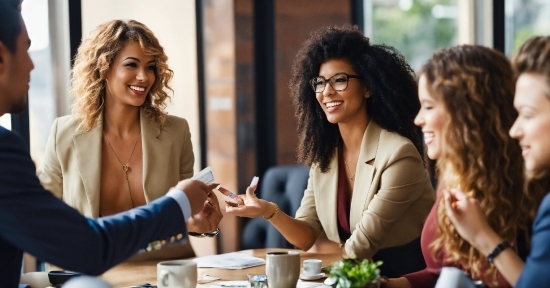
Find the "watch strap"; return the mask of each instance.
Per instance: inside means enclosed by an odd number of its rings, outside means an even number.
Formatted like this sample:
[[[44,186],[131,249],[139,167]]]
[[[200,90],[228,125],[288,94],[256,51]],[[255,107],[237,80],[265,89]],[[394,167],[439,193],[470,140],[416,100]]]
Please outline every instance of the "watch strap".
[[[217,229],[211,232],[202,233],[192,232],[188,232],[188,235],[191,236],[201,238],[207,237],[212,238],[219,234],[220,231],[219,226]]]

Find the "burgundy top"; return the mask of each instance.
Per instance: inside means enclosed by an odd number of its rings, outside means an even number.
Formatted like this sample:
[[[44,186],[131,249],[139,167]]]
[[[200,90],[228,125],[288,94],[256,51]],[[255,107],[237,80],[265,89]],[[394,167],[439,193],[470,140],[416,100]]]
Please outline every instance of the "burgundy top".
[[[413,288],[418,287],[434,287],[439,276],[441,267],[448,266],[456,267],[460,269],[463,267],[458,263],[449,263],[443,261],[445,254],[438,251],[437,253],[433,253],[429,246],[436,238],[437,234],[437,208],[442,198],[442,193],[437,193],[439,194],[436,201],[429,214],[424,225],[421,237],[421,247],[427,267],[423,270],[416,272],[404,275],[411,284]],[[497,280],[499,284],[498,287],[511,287],[501,275],[497,272]],[[489,275],[481,279],[486,285],[491,286],[487,284],[492,282],[492,277]]]
[[[348,192],[347,185],[347,177],[343,161],[340,160],[338,164],[338,177],[337,200],[337,207],[338,229],[340,238],[346,241],[351,236],[351,232],[349,222],[349,218],[351,207],[351,196]]]
[[[381,274],[390,277],[397,277],[413,271],[417,271],[426,267],[420,245],[420,237],[404,245],[382,249],[378,250],[376,254],[371,257],[375,261],[381,261],[384,263],[380,269]],[[338,166],[337,207],[337,223],[339,235],[343,242],[347,241],[351,237],[350,220],[350,214],[352,197],[349,192],[348,181],[344,162],[340,158]],[[405,262],[401,259],[409,259]]]

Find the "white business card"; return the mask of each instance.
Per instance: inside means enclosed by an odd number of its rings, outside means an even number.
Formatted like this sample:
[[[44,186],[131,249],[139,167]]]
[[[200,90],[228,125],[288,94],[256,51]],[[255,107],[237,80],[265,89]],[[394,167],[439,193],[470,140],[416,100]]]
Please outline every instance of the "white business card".
[[[209,184],[214,182],[215,180],[212,170],[210,166],[209,166],[205,168],[198,173],[194,175],[191,179],[199,180],[200,181],[206,184]]]

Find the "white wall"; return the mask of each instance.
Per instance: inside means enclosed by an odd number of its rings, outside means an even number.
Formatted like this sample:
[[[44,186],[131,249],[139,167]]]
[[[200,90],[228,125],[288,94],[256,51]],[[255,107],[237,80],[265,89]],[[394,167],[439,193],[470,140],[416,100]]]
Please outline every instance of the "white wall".
[[[177,0],[82,0],[82,21],[83,37],[87,37],[90,32],[100,24],[115,19],[133,19],[143,23],[150,28],[159,40],[169,58],[169,65],[174,71],[174,77],[171,83],[174,92],[171,103],[168,104],[167,110],[169,114],[179,116],[188,120],[191,131],[195,157],[195,172],[198,172],[200,159],[198,93],[197,68],[196,33],[195,1],[186,0],[182,1]]]

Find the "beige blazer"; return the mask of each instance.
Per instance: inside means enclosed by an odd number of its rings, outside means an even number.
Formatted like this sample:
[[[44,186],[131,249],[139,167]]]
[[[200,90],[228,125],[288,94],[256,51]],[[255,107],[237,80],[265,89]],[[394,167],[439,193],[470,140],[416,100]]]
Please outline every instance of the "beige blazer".
[[[307,186],[299,209],[296,214],[296,218],[308,222],[317,237],[323,229],[329,239],[344,246],[344,252],[348,255],[354,254],[361,258],[370,258],[380,249],[404,245],[420,236],[424,222],[435,200],[435,195],[421,157],[416,148],[409,139],[381,128],[378,124],[371,120],[363,136],[351,201],[350,222],[351,236],[345,243],[339,238],[337,216],[338,153],[334,153],[327,173],[322,173],[316,164],[312,166]]]
[[[73,116],[66,116],[55,119],[46,146],[43,167],[39,174],[42,185],[85,216],[95,218],[99,217],[99,199],[101,159],[101,142],[103,138],[103,125],[99,124],[86,133],[81,133],[78,129],[78,123]],[[162,196],[180,180],[193,177],[194,158],[189,127],[185,119],[174,116],[168,116],[164,125],[160,127],[147,119],[140,112],[141,132],[141,138],[143,149],[143,189],[145,193],[145,199],[149,202]]]
[[[65,202],[79,211],[85,216],[95,218],[99,217],[100,177],[102,132],[103,128],[101,123],[84,134],[77,129],[79,124],[73,116],[65,116],[56,119],[53,123],[47,144],[42,168],[38,173],[42,185]],[[192,177],[193,173],[194,157],[188,124],[185,119],[174,116],[168,116],[164,125],[160,126],[149,120],[140,113],[141,136],[143,153],[143,187],[146,201],[149,202],[164,195],[180,180]]]

